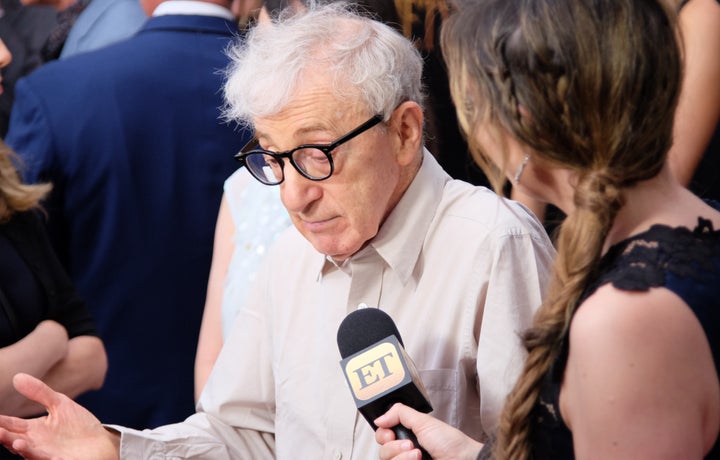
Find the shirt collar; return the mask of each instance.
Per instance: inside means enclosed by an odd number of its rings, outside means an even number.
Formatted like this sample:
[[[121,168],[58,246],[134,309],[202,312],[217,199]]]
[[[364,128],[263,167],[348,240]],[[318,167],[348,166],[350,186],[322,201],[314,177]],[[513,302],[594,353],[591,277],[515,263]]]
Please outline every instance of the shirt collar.
[[[169,0],[161,3],[156,7],[152,14],[152,17],[168,15],[186,15],[209,16],[218,17],[232,21],[236,21],[230,10],[219,5],[210,3],[204,1],[182,0]]]
[[[403,284],[407,282],[415,267],[431,222],[442,196],[444,185],[452,179],[440,166],[432,155],[425,149],[423,153],[423,162],[418,172],[410,185],[368,246],[341,264],[336,264],[330,257],[323,256],[319,264],[318,280],[329,270],[339,269],[349,274],[348,264],[356,257],[367,254],[368,250],[374,250],[397,275]]]

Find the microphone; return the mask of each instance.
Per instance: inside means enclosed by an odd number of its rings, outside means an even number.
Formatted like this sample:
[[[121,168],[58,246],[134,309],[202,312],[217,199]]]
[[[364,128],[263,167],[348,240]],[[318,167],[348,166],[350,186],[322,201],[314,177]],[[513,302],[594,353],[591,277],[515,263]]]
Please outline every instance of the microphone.
[[[340,324],[337,335],[338,346],[342,359],[340,363],[358,409],[374,430],[378,428],[373,421],[388,410],[395,403],[399,402],[427,414],[433,410],[414,364],[403,348],[403,342],[395,324],[388,314],[376,308],[363,308],[352,312]],[[409,439],[422,451],[422,460],[431,460],[430,455],[420,446],[414,433],[400,424],[392,428],[397,439]]]

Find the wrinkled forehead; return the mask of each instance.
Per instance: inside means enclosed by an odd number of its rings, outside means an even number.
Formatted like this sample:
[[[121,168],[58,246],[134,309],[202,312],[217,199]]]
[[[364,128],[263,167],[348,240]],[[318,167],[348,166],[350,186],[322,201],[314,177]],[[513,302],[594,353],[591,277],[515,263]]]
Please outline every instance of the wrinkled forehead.
[[[330,75],[318,69],[307,68],[301,73],[296,86],[286,104],[279,108],[275,113],[254,118],[253,122],[256,132],[256,136],[260,134],[267,136],[284,133],[326,129],[330,132],[334,132],[338,126],[342,126],[347,122],[366,116],[369,111],[366,101],[362,99],[358,91],[353,88],[343,88],[337,86]]]

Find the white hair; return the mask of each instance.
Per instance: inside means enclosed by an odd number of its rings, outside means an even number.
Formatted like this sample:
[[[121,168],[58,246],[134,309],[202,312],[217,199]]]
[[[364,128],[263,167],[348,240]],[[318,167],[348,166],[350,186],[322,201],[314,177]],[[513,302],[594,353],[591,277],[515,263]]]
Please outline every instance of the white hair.
[[[304,12],[291,15],[282,15],[271,24],[260,24],[254,27],[244,39],[239,39],[228,51],[231,63],[226,72],[224,116],[228,120],[250,125],[253,119],[275,115],[289,103],[305,71],[322,72],[330,76],[333,92],[338,98],[359,97],[371,113],[382,114],[387,120],[398,105],[407,100],[423,105],[423,94],[421,81],[423,61],[418,51],[411,42],[390,26],[363,16],[344,1],[328,4],[310,4]]]

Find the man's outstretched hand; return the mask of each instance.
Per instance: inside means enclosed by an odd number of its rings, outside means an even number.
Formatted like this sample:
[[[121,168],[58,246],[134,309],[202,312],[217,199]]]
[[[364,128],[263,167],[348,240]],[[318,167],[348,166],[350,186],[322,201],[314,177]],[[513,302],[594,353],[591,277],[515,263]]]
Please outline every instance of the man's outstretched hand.
[[[0,443],[12,451],[30,460],[115,460],[119,458],[119,434],[107,430],[93,414],[63,394],[54,391],[41,381],[27,374],[17,374],[13,379],[14,388],[27,398],[40,404],[46,409],[48,415],[32,419],[25,419],[0,415]]]

